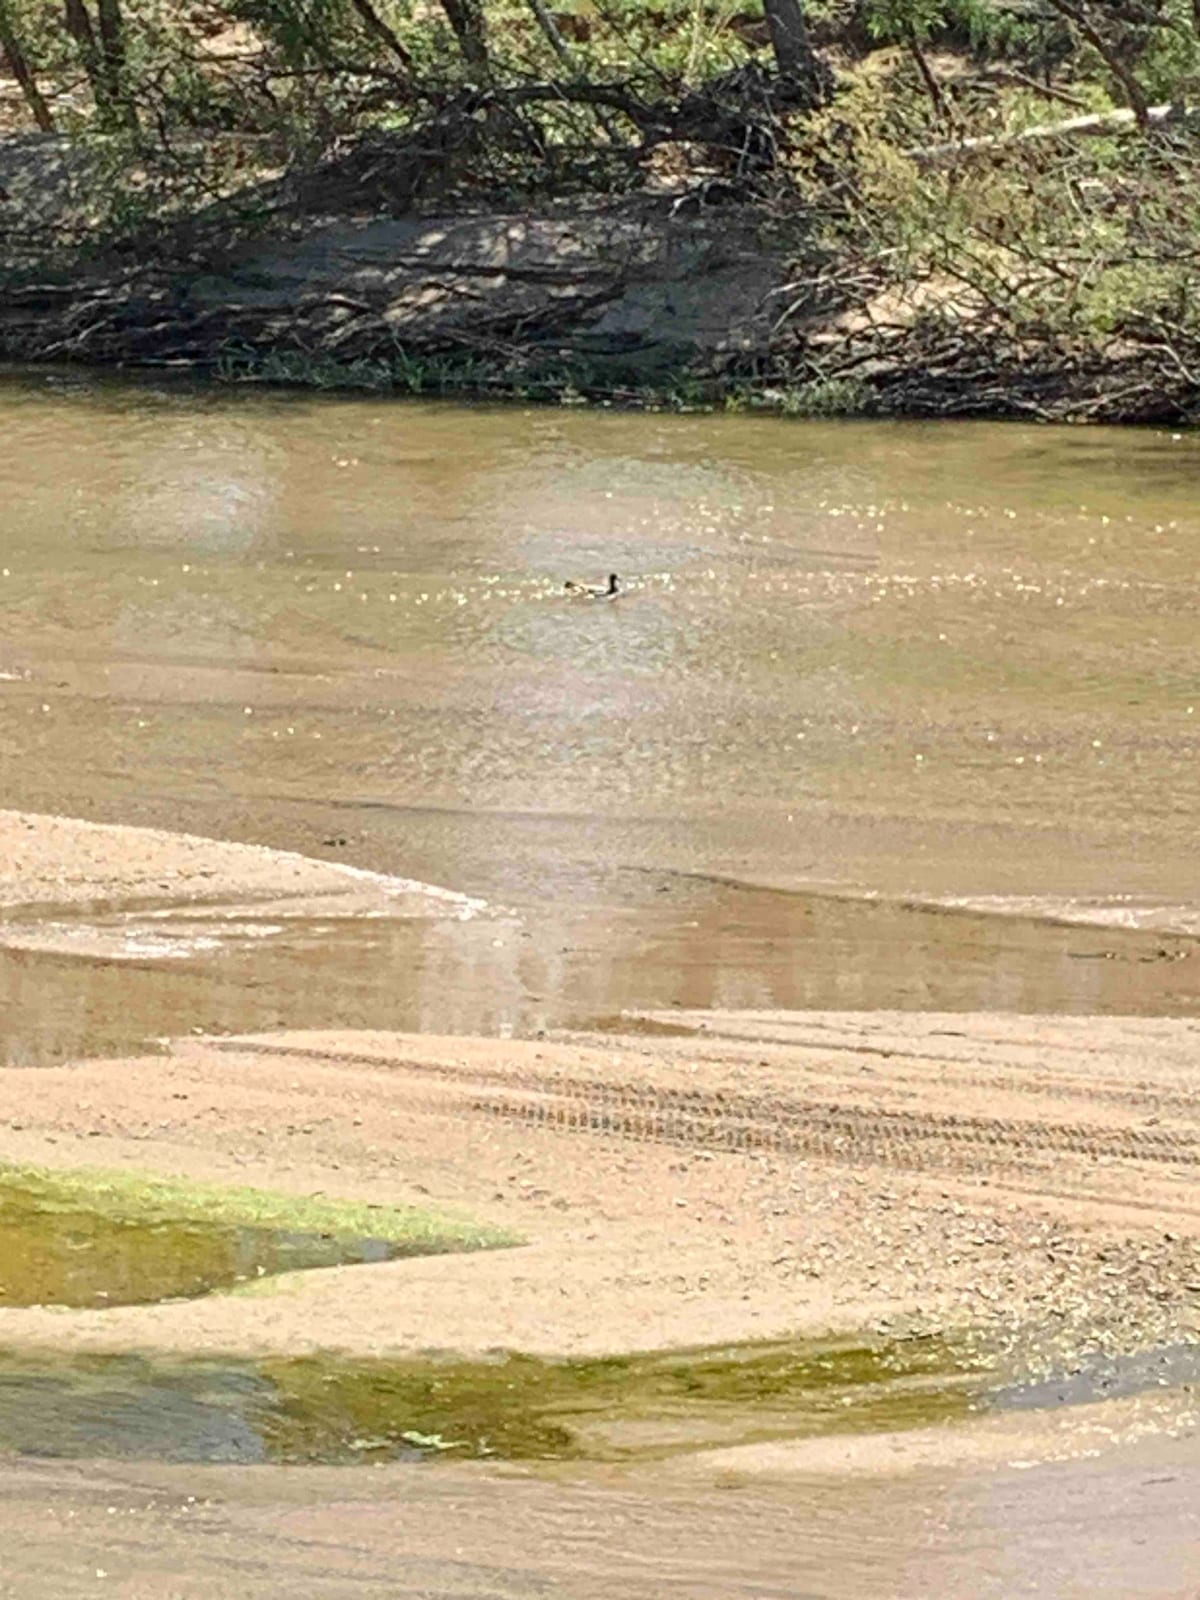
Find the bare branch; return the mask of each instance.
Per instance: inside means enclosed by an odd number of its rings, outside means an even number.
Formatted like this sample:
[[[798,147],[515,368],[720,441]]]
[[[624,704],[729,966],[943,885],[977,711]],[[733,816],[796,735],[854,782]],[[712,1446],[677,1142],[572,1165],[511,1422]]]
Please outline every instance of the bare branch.
[[[904,153],[920,166],[929,167],[948,164],[960,158],[984,155],[1028,143],[1051,141],[1062,138],[1110,136],[1128,130],[1200,121],[1200,107],[1181,107],[1177,105],[1145,106],[1144,123],[1140,122],[1134,110],[1125,109],[1067,119],[1059,123],[1034,125],[1019,132],[968,138],[910,149]]]
[[[1149,121],[1149,108],[1145,92],[1129,65],[1123,58],[1119,48],[1113,46],[1097,28],[1083,5],[1076,4],[1074,0],[1047,0],[1051,7],[1071,22],[1081,36],[1095,49],[1124,90],[1138,127],[1144,131]]]

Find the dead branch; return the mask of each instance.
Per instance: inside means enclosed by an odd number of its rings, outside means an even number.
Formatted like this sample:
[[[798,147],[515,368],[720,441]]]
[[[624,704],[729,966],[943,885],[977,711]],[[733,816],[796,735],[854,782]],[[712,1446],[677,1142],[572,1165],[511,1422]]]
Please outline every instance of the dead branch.
[[[1200,121],[1200,108],[1168,104],[1146,107],[1144,125],[1132,109],[1123,109],[1077,117],[1050,124],[1039,124],[1014,133],[973,137],[910,149],[905,154],[920,167],[932,167],[1029,143],[1051,141],[1063,138],[1102,137],[1130,130]]]

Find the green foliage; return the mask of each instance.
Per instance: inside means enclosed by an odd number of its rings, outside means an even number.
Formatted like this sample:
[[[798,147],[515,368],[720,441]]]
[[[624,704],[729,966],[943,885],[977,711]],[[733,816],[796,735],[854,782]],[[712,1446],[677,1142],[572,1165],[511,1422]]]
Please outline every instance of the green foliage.
[[[819,418],[851,416],[862,412],[867,395],[862,381],[843,377],[819,377],[789,388],[782,393],[778,408],[787,416]]]
[[[923,44],[933,41],[966,43],[978,59],[1004,59],[1045,54],[1054,39],[1064,38],[1063,22],[1055,13],[1031,7],[1018,9],[992,0],[865,0],[864,20],[870,35],[881,43],[894,43],[914,39]]]
[[[994,150],[942,157],[914,153],[945,140],[945,131],[929,123],[920,134],[921,91],[898,67],[886,94],[868,69],[846,76],[837,102],[812,124],[812,144],[797,176],[821,224],[815,240],[833,270],[867,286],[868,316],[933,350],[976,350],[973,383],[985,386],[989,350],[1010,364],[1029,351],[1036,361],[1080,365],[1138,361],[1153,376],[1137,380],[1168,415],[1193,405],[1200,348],[1200,278],[1195,243],[1200,227],[1200,129],[1194,122],[1142,132],[1127,122],[1108,137],[1021,138],[1027,128],[1057,120],[1041,98],[1024,89],[992,100],[986,136],[996,141]],[[1110,112],[1112,104],[1098,82],[1072,84],[1076,109]],[[1190,58],[1180,48],[1172,72]],[[809,404],[802,390],[794,405]]]
[[[1141,40],[1136,72],[1151,101],[1176,101],[1186,104],[1200,94],[1200,32],[1196,26],[1197,13],[1190,0],[1162,0],[1162,25],[1146,32]]]
[[[1200,37],[1194,0],[950,0],[817,0],[808,8],[840,64],[836,97],[816,114],[771,97],[765,46],[760,0],[547,0],[549,31],[530,0],[485,0],[486,59],[469,59],[443,0],[190,0],[139,0],[127,9],[123,75],[136,118],[115,116],[55,0],[0,0],[56,111],[91,163],[85,226],[95,238],[143,244],[167,223],[215,208],[245,226],[261,217],[407,206],[540,203],[548,196],[657,190],[705,177],[694,203],[705,212],[712,192],[771,205],[772,243],[789,236],[821,282],[815,315],[855,307],[867,323],[881,303],[893,325],[1094,352],[1142,339],[1187,373],[1198,357],[1178,341],[1200,340],[1200,284],[1194,281],[1200,158],[1192,126],[1116,130],[1110,138],[1025,139],[1032,128],[1117,107],[1200,102]],[[363,359],[336,359],[320,348],[225,352],[220,367],[226,378],[403,393],[500,392],[568,403],[603,397],[676,410],[711,404],[717,385],[686,373],[647,373],[633,360],[596,369],[523,359],[517,330],[512,354],[422,356],[382,346]],[[723,375],[735,403],[828,417],[861,410],[875,392],[856,375],[802,351],[791,367]],[[930,150],[964,139],[975,148],[945,162]],[[313,170],[333,178],[304,190],[297,178]]]

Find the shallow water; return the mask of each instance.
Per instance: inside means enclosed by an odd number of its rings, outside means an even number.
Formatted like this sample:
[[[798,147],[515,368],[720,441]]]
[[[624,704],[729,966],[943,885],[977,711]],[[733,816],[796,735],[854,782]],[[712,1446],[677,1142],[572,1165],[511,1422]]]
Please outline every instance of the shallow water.
[[[52,1356],[29,1352],[0,1353],[0,1447],[49,1456],[112,1456],[189,1461],[364,1462],[426,1457],[620,1461],[763,1439],[881,1431],[930,1425],[968,1416],[984,1385],[975,1358],[936,1339],[897,1344],[748,1346],[580,1361],[548,1361],[510,1354],[472,1363],[453,1359],[355,1360],[332,1356],[251,1360],[162,1361],[133,1356]]]
[[[858,1344],[806,1341],[557,1361],[499,1352],[493,1359],[468,1361],[440,1356],[394,1360],[321,1356],[174,1360],[144,1356],[0,1351],[0,1449],[51,1457],[246,1463],[358,1464],[420,1459],[620,1462],[645,1460],[762,1441],[877,1433],[950,1425],[996,1410],[1048,1410],[1188,1385],[1200,1372],[1200,1347],[1184,1346],[1087,1361],[1074,1371],[1031,1382],[1006,1378],[995,1354],[967,1339],[916,1338]]]
[[[0,1024],[12,1059],[42,1059],[50,1038],[117,1042],[127,1033],[309,1020],[318,984],[330,1012],[392,1026],[519,1028],[608,1016],[631,1004],[886,1005],[1130,1011],[1200,1009],[1200,981],[1182,935],[1200,928],[1200,867],[1194,846],[1200,719],[1200,436],[1014,426],[815,423],[347,401],[33,375],[1,384],[0,729],[6,804],[268,842],[483,894],[499,914],[494,926],[309,927],[288,938],[158,962],[153,979],[30,952],[0,954]],[[619,571],[628,591],[614,606],[566,600],[561,580]],[[1047,917],[1165,930],[1163,937],[1049,927]]]
[[[408,1241],[394,1237],[363,1237],[352,1232],[250,1223],[231,1216],[196,1215],[185,1206],[132,1204],[133,1187],[116,1188],[99,1174],[90,1187],[77,1176],[68,1183],[52,1174],[0,1167],[0,1307],[44,1305],[100,1308],[196,1297],[276,1274],[346,1264],[363,1264],[463,1247],[451,1236]]]
[[[1112,1015],[1200,1013],[1200,954],[1191,941],[1010,918],[940,913],[896,905],[713,888],[699,894],[661,895],[649,904],[606,908],[536,907],[523,917],[485,918],[473,923],[425,921],[298,922],[276,937],[241,946],[233,940],[174,959],[114,961],[0,949],[0,1061],[31,1068],[77,1057],[156,1049],[158,1041],[195,1031],[212,1034],[337,1027],[524,1036],[566,1024],[619,1032],[637,1031],[637,1012],[681,1008],[1009,1010],[1025,1014],[1063,1010]]]

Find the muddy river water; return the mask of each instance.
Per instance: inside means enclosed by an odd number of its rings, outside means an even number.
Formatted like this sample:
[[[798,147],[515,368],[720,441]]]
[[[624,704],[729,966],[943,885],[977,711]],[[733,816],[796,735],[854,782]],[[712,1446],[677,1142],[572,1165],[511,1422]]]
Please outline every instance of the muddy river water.
[[[1184,959],[1200,926],[1200,862],[1194,845],[1200,742],[1200,438],[1165,433],[972,425],[867,424],[400,404],[16,373],[0,385],[0,739],[5,805],[264,842],[448,886],[486,899],[489,915],[463,924],[311,925],[229,950],[177,949],[173,961],[110,966],[27,952],[0,955],[0,1010],[11,1059],[31,1059],[145,1030],[353,1021],[380,1026],[492,1031],[606,1017],[640,1004],[1120,1010],[1200,1010],[1200,961]],[[569,598],[563,579],[602,580],[612,570],[623,580],[616,604]]]

